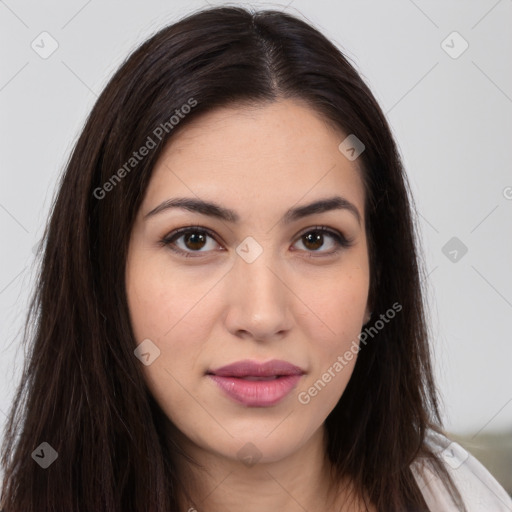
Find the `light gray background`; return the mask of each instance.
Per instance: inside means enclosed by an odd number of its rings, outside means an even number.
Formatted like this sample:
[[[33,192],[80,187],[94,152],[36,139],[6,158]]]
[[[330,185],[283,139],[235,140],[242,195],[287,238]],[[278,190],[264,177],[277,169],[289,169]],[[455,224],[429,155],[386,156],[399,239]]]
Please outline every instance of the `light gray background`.
[[[430,311],[437,372],[444,403],[446,428],[462,434],[512,428],[512,341],[510,333],[512,314],[512,176],[511,168],[512,102],[512,0],[446,1],[403,0],[383,1],[296,0],[270,3],[251,2],[252,7],[279,8],[305,17],[344,50],[365,78],[388,117],[402,154],[416,199],[428,278]],[[206,3],[183,1],[50,1],[44,2],[0,1],[0,170],[1,174],[0,209],[1,262],[0,269],[0,424],[5,420],[23,357],[19,334],[26,311],[29,292],[34,283],[34,247],[41,236],[55,188],[83,122],[104,85],[126,56],[139,44],[158,29]],[[45,30],[58,42],[58,50],[45,60],[30,47]],[[469,248],[466,254],[453,263],[441,250],[454,235]],[[456,30],[470,46],[457,58],[453,58],[441,47],[444,40],[452,53],[462,48],[460,40],[449,35]]]

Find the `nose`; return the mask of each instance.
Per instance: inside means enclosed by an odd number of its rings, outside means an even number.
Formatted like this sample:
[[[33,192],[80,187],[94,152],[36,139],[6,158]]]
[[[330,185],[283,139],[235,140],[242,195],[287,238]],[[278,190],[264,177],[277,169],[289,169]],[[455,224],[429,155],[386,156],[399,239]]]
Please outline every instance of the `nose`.
[[[292,328],[292,305],[293,293],[282,271],[276,261],[272,259],[271,251],[264,251],[254,262],[250,263],[238,256],[228,276],[227,290],[229,309],[225,318],[227,330],[239,338],[261,341],[273,340],[281,338]]]

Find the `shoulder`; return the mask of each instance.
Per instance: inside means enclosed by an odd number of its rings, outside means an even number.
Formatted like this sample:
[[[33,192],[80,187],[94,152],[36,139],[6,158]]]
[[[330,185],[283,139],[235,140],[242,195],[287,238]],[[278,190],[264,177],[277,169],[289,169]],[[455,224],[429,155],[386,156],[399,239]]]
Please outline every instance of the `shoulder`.
[[[446,437],[430,430],[427,437],[426,442],[439,459],[443,463],[458,489],[469,512],[512,512],[512,499],[484,466],[473,456],[457,443],[452,441]],[[417,459],[410,467],[428,506],[434,512],[439,511],[448,512],[457,510],[444,486],[443,482],[430,465],[426,464],[423,459]]]

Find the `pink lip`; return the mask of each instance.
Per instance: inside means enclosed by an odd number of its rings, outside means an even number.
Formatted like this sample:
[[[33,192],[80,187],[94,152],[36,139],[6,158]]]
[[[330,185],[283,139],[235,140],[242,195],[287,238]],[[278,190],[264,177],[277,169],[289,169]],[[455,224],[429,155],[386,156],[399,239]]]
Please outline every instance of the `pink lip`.
[[[285,361],[273,360],[263,363],[248,360],[244,360],[207,372],[207,375],[231,398],[237,402],[250,407],[265,407],[275,405],[291,392],[305,372],[300,368]],[[251,378],[268,379],[264,380],[250,380]]]

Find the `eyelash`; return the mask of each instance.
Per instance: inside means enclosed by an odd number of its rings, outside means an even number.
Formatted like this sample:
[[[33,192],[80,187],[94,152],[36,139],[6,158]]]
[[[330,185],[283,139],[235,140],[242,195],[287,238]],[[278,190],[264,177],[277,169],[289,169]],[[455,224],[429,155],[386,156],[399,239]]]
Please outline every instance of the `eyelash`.
[[[176,240],[189,233],[198,233],[207,235],[218,243],[215,234],[207,228],[199,226],[188,226],[175,230],[167,235],[159,241],[160,245],[168,248],[179,255],[186,257],[201,257],[203,253],[209,251],[185,251],[172,245]],[[342,250],[351,246],[353,242],[337,231],[323,226],[313,226],[301,232],[295,241],[298,241],[307,234],[312,232],[317,233],[327,234],[331,236],[337,245],[336,249],[326,253],[314,251],[306,251],[307,257],[324,257],[336,255]]]

